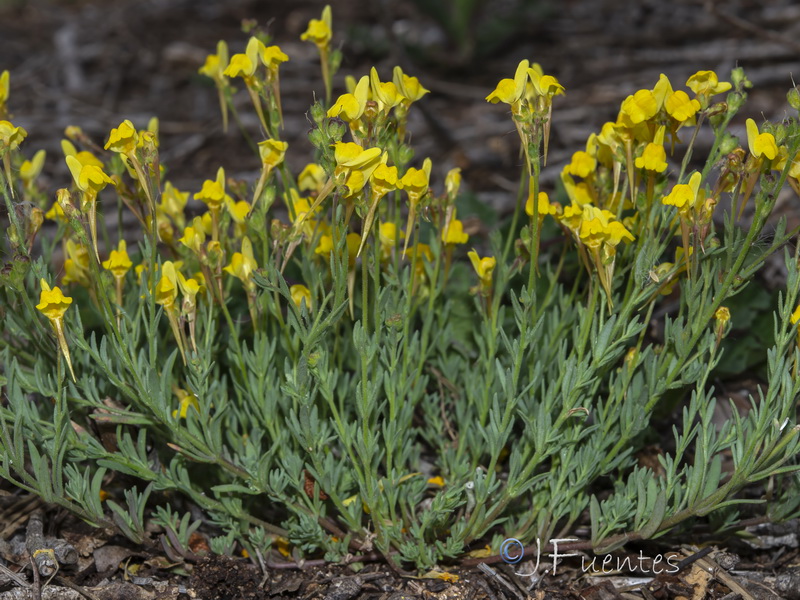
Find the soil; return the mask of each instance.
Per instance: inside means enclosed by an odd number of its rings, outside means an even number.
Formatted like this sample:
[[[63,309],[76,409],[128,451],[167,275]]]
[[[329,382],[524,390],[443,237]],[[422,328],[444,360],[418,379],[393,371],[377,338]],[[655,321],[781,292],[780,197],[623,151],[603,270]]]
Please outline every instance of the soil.
[[[512,77],[518,60],[528,57],[559,78],[568,94],[556,100],[552,142],[542,185],[552,187],[560,168],[606,120],[614,119],[621,99],[641,87],[651,88],[664,71],[678,88],[695,70],[713,69],[722,75],[741,65],[754,85],[745,117],[779,120],[791,112],[785,98],[800,51],[800,6],[793,0],[672,1],[574,0],[505,0],[476,2],[476,14],[460,29],[448,11],[466,2],[411,0],[333,0],[335,39],[345,55],[338,81],[346,74],[362,75],[374,64],[385,79],[397,63],[433,92],[414,107],[410,126],[418,158],[432,156],[436,186],[450,167],[462,167],[464,186],[503,216],[511,207],[519,172],[518,141],[505,107],[486,104],[485,97],[501,77]],[[98,143],[124,118],[142,127],[154,115],[160,118],[161,155],[177,188],[194,191],[222,165],[230,176],[253,181],[260,167],[235,128],[223,135],[214,88],[196,72],[219,39],[227,39],[233,53],[245,47],[242,19],[254,19],[292,59],[280,68],[289,166],[297,173],[311,157],[306,110],[322,87],[315,46],[298,41],[309,19],[318,16],[323,3],[306,0],[286,2],[246,0],[0,0],[0,70],[11,70],[10,106],[14,122],[29,131],[25,151],[48,150],[44,175],[48,189],[60,188],[69,177],[58,146],[65,126],[78,125]],[[757,552],[747,545],[735,548],[745,559],[737,568],[722,565],[725,557],[715,552],[697,559],[699,549],[687,548],[680,558],[694,557],[677,573],[633,579],[625,573],[609,578],[588,578],[575,563],[529,589],[531,580],[514,572],[530,564],[452,568],[456,581],[411,577],[380,563],[337,565],[270,557],[260,560],[214,556],[174,561],[156,546],[135,548],[112,532],[90,531],[54,510],[46,510],[49,533],[69,539],[81,552],[77,565],[65,567],[50,584],[34,581],[29,566],[23,584],[0,572],[0,599],[30,597],[45,589],[41,597],[138,598],[253,598],[435,600],[580,598],[598,600],[635,596],[647,598],[800,598],[796,525],[785,534],[766,531],[752,533],[758,540],[784,540]],[[13,573],[29,563],[25,550],[14,550],[36,501],[9,489],[0,510],[0,555]],[[245,127],[255,134],[258,126],[244,95],[239,96]],[[119,555],[102,548],[123,548]],[[797,210],[785,209],[797,221]]]

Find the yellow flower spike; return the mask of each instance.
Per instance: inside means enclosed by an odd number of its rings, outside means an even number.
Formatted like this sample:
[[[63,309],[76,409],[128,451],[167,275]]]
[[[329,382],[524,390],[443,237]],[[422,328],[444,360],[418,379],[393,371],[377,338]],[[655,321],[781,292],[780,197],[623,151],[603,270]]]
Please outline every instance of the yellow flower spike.
[[[129,155],[135,152],[138,142],[138,134],[130,120],[124,120],[118,127],[111,130],[108,140],[104,147],[107,150],[111,150],[120,154]]]
[[[634,94],[627,97],[623,102],[621,106],[620,113],[622,123],[627,127],[631,127],[650,119],[658,112],[658,102],[652,91],[643,89],[638,91]]]
[[[395,66],[393,72],[393,83],[399,91],[405,98],[404,102],[410,104],[417,101],[430,91],[421,85],[418,78],[409,76],[404,73],[401,67]]]
[[[292,300],[297,307],[301,309],[303,302],[310,313],[311,311],[311,292],[305,285],[299,284],[295,284],[290,287],[290,293]]]
[[[269,139],[258,143],[259,152],[262,162],[266,167],[273,168],[277,167],[284,161],[284,157],[288,146],[288,142],[271,139]]]
[[[570,175],[577,176],[585,179],[591,175],[595,170],[597,165],[597,160],[586,151],[578,151],[572,154],[571,162],[565,169]]]
[[[689,77],[685,85],[693,91],[700,101],[702,106],[706,107],[711,96],[728,91],[732,88],[731,82],[719,82],[717,74],[713,71],[699,71]]]
[[[642,156],[635,158],[635,164],[636,168],[659,173],[663,172],[667,169],[666,154],[663,144],[665,130],[665,126],[661,125],[657,131],[653,142],[648,143],[643,152]]]
[[[554,205],[550,204],[548,194],[545,192],[539,192],[538,197],[538,218],[540,222],[543,220],[546,215],[550,215],[554,216],[557,214],[557,210]],[[525,211],[530,217],[534,217],[534,212],[533,197],[530,193],[525,206]]]
[[[327,179],[327,175],[322,167],[315,163],[308,163],[303,169],[298,176],[297,181],[298,188],[300,192],[307,191],[314,191],[318,192],[322,187]]]
[[[311,19],[306,30],[300,37],[301,41],[309,41],[317,45],[319,49],[324,49],[329,47],[332,37],[332,18],[330,5],[326,5],[322,13],[321,19]]]
[[[659,77],[659,80],[654,87],[652,91],[657,103],[658,111],[664,108],[667,100],[674,92],[671,83],[665,74],[661,73]]]
[[[757,158],[765,157],[768,160],[773,160],[778,154],[778,148],[773,134],[769,133],[759,133],[758,127],[753,119],[749,118],[746,121],[746,126],[748,145],[751,155]]]
[[[242,237],[241,252],[234,253],[229,264],[223,270],[232,276],[238,278],[248,292],[255,291],[255,284],[252,279],[252,274],[258,267],[253,254],[252,244],[248,237]]]
[[[329,110],[327,111],[326,116],[330,118],[334,117],[338,117],[347,122],[352,123],[359,120],[365,111],[368,98],[370,84],[370,80],[368,76],[362,76],[355,88],[354,92],[341,95]]]
[[[481,286],[485,289],[491,289],[493,273],[496,266],[496,259],[493,257],[483,257],[482,259],[474,249],[467,254],[481,282]]]
[[[71,297],[64,296],[59,287],[51,288],[43,277],[40,281],[41,289],[40,300],[36,308],[45,315],[55,329],[61,351],[66,361],[74,382],[76,379],[71,362],[69,350],[65,336],[63,326],[63,318],[66,311],[73,301]]]
[[[696,99],[690,99],[686,92],[679,90],[666,97],[665,107],[668,114],[677,121],[682,124],[690,124],[696,114],[701,108],[700,102]]]
[[[202,255],[206,237],[202,223],[202,217],[194,217],[192,226],[187,227],[184,229],[183,236],[178,241],[191,250],[198,256]]]
[[[455,212],[454,210],[453,217],[445,227],[442,232],[442,240],[446,245],[466,244],[470,236],[463,231],[463,223],[455,217]]]

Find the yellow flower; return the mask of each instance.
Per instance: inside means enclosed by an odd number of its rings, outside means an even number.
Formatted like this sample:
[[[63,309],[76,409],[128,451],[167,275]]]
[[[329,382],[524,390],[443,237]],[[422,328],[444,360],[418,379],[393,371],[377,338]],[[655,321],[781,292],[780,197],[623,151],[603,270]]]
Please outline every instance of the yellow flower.
[[[544,74],[541,67],[538,63],[534,63],[527,70],[529,81],[530,79],[533,95],[543,99],[545,106],[551,105],[553,96],[564,94],[564,88],[554,76]],[[531,95],[529,91],[527,95]]]
[[[719,82],[717,74],[713,71],[698,71],[687,79],[686,85],[699,97],[701,96],[707,98],[714,95],[728,91],[733,87],[730,82]]]
[[[373,196],[377,198],[381,198],[397,188],[398,180],[398,174],[397,167],[393,166],[388,166],[384,164],[379,164],[370,176],[370,183]]]
[[[255,72],[257,65],[247,54],[237,53],[232,56],[228,65],[224,70],[223,74],[228,77],[241,77],[246,79],[252,77]]]
[[[194,199],[202,201],[207,204],[210,210],[219,211],[226,201],[228,197],[225,191],[225,174],[224,170],[221,166],[218,170],[216,180],[205,180],[202,188],[200,192],[194,194]]]
[[[636,168],[656,172],[662,172],[667,169],[666,154],[663,144],[665,130],[665,126],[661,125],[657,131],[653,142],[648,143],[643,152],[642,156],[635,158],[635,164]]]
[[[406,99],[393,82],[381,82],[376,69],[373,66],[370,71],[370,86],[372,97],[377,103],[380,111],[385,112],[401,103]]]
[[[224,72],[228,65],[228,48],[225,41],[219,41],[217,45],[217,53],[208,55],[203,66],[197,72],[217,81],[222,81],[224,76]]]
[[[399,233],[399,239],[404,239],[405,233],[401,230],[399,230],[394,222],[389,221],[380,224],[379,231],[379,239],[381,250],[381,259],[385,261],[391,257],[393,251],[397,245],[398,237],[398,231]]]
[[[26,185],[29,185],[38,177],[42,170],[46,156],[45,150],[38,150],[31,160],[25,160],[20,167],[19,171],[20,177]]]
[[[623,240],[630,242],[634,240],[634,236],[629,232],[621,222],[617,221],[613,213],[586,204],[583,208],[582,219],[579,234],[581,241],[590,248],[597,249],[606,244],[614,248]]]
[[[72,298],[64,295],[59,287],[55,287],[51,289],[45,280],[41,278],[40,282],[41,286],[40,300],[36,308],[51,321],[59,320],[63,318],[64,314],[71,304],[73,300]]]
[[[748,118],[746,121],[746,127],[749,150],[754,157],[758,158],[763,156],[769,160],[773,160],[778,154],[778,150],[774,136],[770,133],[759,133],[758,127],[753,119]]]
[[[189,198],[189,192],[182,192],[173,186],[170,182],[166,182],[161,197],[159,208],[172,219],[178,227],[183,227],[185,221],[184,210]]]
[[[446,244],[466,244],[469,238],[468,234],[464,233],[463,228],[463,223],[455,217],[455,212],[454,210],[453,217],[445,227],[442,232],[442,241]]]
[[[99,167],[92,164],[83,164],[76,156],[68,155],[65,160],[68,167],[79,190],[86,192],[94,196],[105,188],[107,184],[114,184],[113,180]]]
[[[481,258],[473,248],[468,254],[471,262],[480,280],[482,288],[490,288],[492,284],[492,280],[493,272],[496,266],[496,259],[493,257],[485,257]]]
[[[231,199],[226,204],[229,214],[230,212],[232,218],[235,223],[240,225],[245,223],[247,215],[250,214],[251,206],[248,202],[243,200],[235,202]]]
[[[306,191],[319,191],[327,180],[327,176],[323,168],[319,165],[315,163],[308,163],[300,173],[297,180],[298,187],[301,192]]]
[[[487,102],[494,103],[503,102],[511,105],[515,112],[520,105],[525,93],[526,86],[529,76],[529,61],[524,59],[518,65],[514,79],[502,79],[497,86],[486,98]]]
[[[451,202],[454,202],[460,188],[461,182],[461,169],[457,167],[456,168],[450,169],[447,174],[445,180],[445,191],[448,198]]]
[[[290,287],[290,293],[292,300],[298,308],[301,308],[303,302],[305,302],[306,307],[310,312],[311,306],[311,292],[305,285],[299,284],[295,284]]]
[[[272,73],[276,73],[281,63],[288,62],[289,58],[277,45],[272,45],[262,49],[259,55],[261,63]]]
[[[431,162],[429,158],[426,158],[421,169],[409,168],[403,176],[397,183],[398,189],[402,189],[408,194],[410,203],[415,206],[428,192],[431,167]]]
[[[557,208],[549,202],[549,198],[546,192],[539,192],[538,197],[538,217],[540,221],[543,220],[546,215],[557,215]],[[534,216],[533,194],[528,197],[525,208],[525,212],[531,217]]]
[[[133,266],[126,249],[126,244],[125,240],[120,240],[117,249],[110,252],[109,259],[102,263],[103,268],[111,272],[116,279],[120,280],[124,278],[129,269]]]
[[[417,101],[430,91],[421,85],[418,78],[406,75],[398,65],[393,69],[393,82],[408,104]]]
[[[108,140],[104,147],[106,150],[110,149],[115,152],[122,154],[129,155],[135,152],[138,142],[138,134],[130,120],[125,120],[116,128],[112,129]]]
[[[697,202],[701,177],[700,172],[694,172],[690,178],[688,184],[679,184],[675,185],[670,193],[662,199],[662,204],[675,206],[679,211],[681,215],[687,218]]]
[[[661,73],[658,81],[652,91],[658,105],[658,110],[664,108],[667,100],[673,93],[673,89],[671,83],[665,74]]]
[[[332,236],[327,234],[323,234],[320,238],[317,246],[315,250],[315,253],[325,257],[329,256],[333,249],[333,240]]]
[[[369,178],[377,167],[388,159],[388,154],[381,155],[381,149],[376,147],[364,150],[359,144],[336,142],[334,149],[334,156],[337,163],[336,175],[348,189],[347,197],[354,196],[365,186]]]
[[[176,270],[174,263],[170,261],[166,261],[162,264],[161,271],[161,277],[156,285],[155,296],[155,302],[168,310],[172,308],[177,297],[178,289]]]
[[[320,19],[311,19],[305,32],[299,37],[303,41],[310,41],[315,44],[322,50],[328,47],[332,38],[332,18],[330,5],[325,5]]]
[[[283,161],[288,146],[288,142],[271,139],[268,139],[258,143],[259,153],[263,164],[270,168],[274,168],[280,165]]]
[[[586,151],[577,151],[572,156],[571,163],[567,165],[566,170],[569,174],[583,178],[586,178],[595,171],[597,160]]]
[[[78,152],[73,144],[68,140],[62,140],[60,145],[65,156],[73,156],[79,161],[82,166],[86,166],[91,165],[100,168],[104,166],[102,161],[96,158],[91,152],[85,151]]]
[[[370,84],[369,77],[363,75],[352,93],[342,94],[326,113],[328,118],[338,117],[347,122],[351,123],[360,119],[364,112],[367,104]]]
[[[8,99],[9,95],[9,85],[10,75],[8,70],[4,70],[0,76],[0,114],[2,114],[2,110]]]
[[[727,323],[730,319],[730,312],[728,308],[724,306],[720,306],[715,312],[714,317],[721,325]]]
[[[84,287],[90,287],[91,283],[89,273],[90,273],[89,252],[86,247],[68,238],[66,245],[66,257],[64,265],[65,274],[62,278],[62,284],[67,285],[74,282]]]
[[[252,274],[258,267],[253,254],[252,245],[248,237],[242,237],[241,252],[234,253],[229,264],[223,270],[240,280],[246,289],[250,291],[255,289],[255,284],[252,280]]]
[[[202,248],[205,243],[206,239],[201,217],[194,217],[192,226],[184,228],[183,237],[177,240],[193,251],[198,256],[202,254]]]
[[[0,120],[0,140],[7,149],[12,150],[17,148],[27,135],[27,131],[23,128],[19,126],[14,126],[11,122],[4,120]]]
[[[357,233],[349,233],[346,237],[346,244],[348,255],[348,263],[351,268],[354,266],[362,240],[361,235]]]
[[[679,90],[666,97],[665,107],[668,114],[677,121],[681,123],[685,123],[694,117],[697,112],[701,109],[701,103],[696,99],[690,99],[686,92]]]
[[[61,205],[56,201],[54,201],[50,209],[45,213],[45,217],[52,220],[64,222],[68,222],[68,219]]]
[[[658,112],[658,103],[656,98],[652,91],[643,89],[628,97],[622,102],[620,113],[620,122],[627,127],[631,127],[652,118]]]
[[[793,312],[790,318],[792,324],[797,324],[800,319],[800,306],[799,304]]]
[[[199,405],[195,395],[182,389],[175,389],[176,396],[179,398],[179,409],[173,410],[172,414],[173,418],[186,418],[189,408],[192,408],[199,413]]]
[[[74,382],[75,377],[71,362],[69,351],[63,329],[63,318],[64,314],[72,302],[72,297],[64,296],[59,287],[51,288],[43,277],[40,281],[41,288],[39,304],[35,307],[49,319],[56,332],[60,348],[68,365],[71,374]]]

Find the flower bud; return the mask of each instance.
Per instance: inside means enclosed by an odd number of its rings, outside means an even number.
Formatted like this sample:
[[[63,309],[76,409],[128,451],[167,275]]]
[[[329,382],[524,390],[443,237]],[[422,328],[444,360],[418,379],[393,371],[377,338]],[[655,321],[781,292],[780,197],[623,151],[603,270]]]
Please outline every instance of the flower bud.
[[[796,110],[800,111],[800,91],[795,87],[787,91],[787,100],[790,106]]]

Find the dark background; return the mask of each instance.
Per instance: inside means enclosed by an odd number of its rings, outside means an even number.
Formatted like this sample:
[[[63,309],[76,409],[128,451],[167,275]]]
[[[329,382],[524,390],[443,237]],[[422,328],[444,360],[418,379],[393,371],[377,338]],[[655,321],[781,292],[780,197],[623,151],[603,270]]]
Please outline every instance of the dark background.
[[[334,93],[342,92],[344,75],[365,75],[373,64],[385,80],[398,63],[433,92],[413,108],[410,129],[418,159],[430,155],[434,163],[433,187],[442,188],[444,171],[456,165],[463,168],[465,185],[482,201],[505,211],[511,204],[519,172],[518,140],[505,105],[488,105],[484,99],[500,78],[511,77],[520,58],[536,61],[565,85],[566,96],[556,98],[549,165],[543,176],[546,190],[573,151],[583,149],[587,135],[615,117],[620,101],[640,87],[652,88],[663,71],[678,90],[695,70],[714,69],[725,80],[734,66],[741,65],[755,85],[749,103],[736,121],[741,125],[746,117],[780,119],[791,112],[784,97],[793,73],[800,80],[800,4],[793,0],[706,2],[689,0],[628,2],[617,0],[375,0],[371,2],[333,0],[334,43],[344,54]],[[242,51],[249,37],[241,31],[242,19],[254,19],[291,58],[280,68],[289,165],[295,173],[312,158],[306,110],[322,88],[316,46],[298,40],[310,18],[318,18],[324,3],[311,1],[87,0],[0,0],[0,70],[11,70],[10,107],[14,123],[29,130],[23,150],[28,157],[41,147],[48,151],[44,183],[53,191],[69,182],[59,145],[66,125],[78,125],[102,145],[110,129],[127,117],[142,128],[153,114],[161,119],[161,157],[169,168],[168,178],[181,189],[194,192],[223,165],[230,177],[255,178],[259,166],[234,126],[223,136],[215,88],[196,72],[219,39],[227,39],[232,53]],[[245,92],[236,98],[252,135],[259,129]]]

